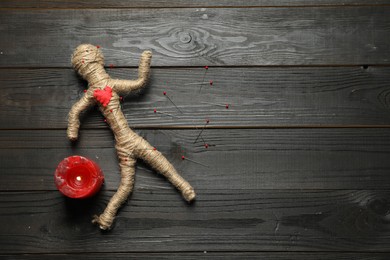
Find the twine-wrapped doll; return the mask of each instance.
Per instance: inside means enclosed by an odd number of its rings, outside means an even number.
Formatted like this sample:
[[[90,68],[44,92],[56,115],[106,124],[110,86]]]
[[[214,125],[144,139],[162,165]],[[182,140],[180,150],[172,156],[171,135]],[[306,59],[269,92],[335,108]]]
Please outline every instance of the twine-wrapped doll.
[[[81,112],[91,106],[98,104],[100,110],[114,133],[121,174],[121,181],[117,191],[112,197],[103,213],[99,216],[95,216],[92,222],[98,224],[101,229],[105,230],[110,228],[119,208],[127,199],[133,188],[134,183],[135,167],[136,159],[139,158],[151,165],[153,169],[162,174],[181,192],[185,200],[189,202],[195,198],[195,194],[194,190],[190,184],[180,176],[170,162],[158,151],[145,140],[130,129],[120,107],[120,95],[125,95],[132,91],[138,90],[145,86],[150,73],[150,65],[152,54],[149,50],[142,53],[138,70],[138,79],[134,80],[111,79],[104,69],[104,57],[99,47],[88,44],[82,44],[77,47],[72,56],[72,64],[74,68],[88,83],[88,89],[80,100],[74,104],[69,113],[67,135],[69,139],[73,141],[78,138],[78,131],[80,126],[79,117]]]

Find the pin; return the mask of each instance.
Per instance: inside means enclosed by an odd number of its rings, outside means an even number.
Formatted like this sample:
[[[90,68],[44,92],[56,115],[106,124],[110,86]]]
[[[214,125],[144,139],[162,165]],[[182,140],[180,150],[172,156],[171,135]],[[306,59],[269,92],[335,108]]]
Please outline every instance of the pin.
[[[195,144],[201,135],[204,130],[206,126],[209,122],[209,119],[206,119],[206,122],[198,135],[194,142],[194,144]]]
[[[208,66],[205,66],[204,69],[205,69],[205,73],[204,74],[201,83],[202,81],[201,87],[200,85],[199,93],[200,93],[202,88],[204,84],[204,80],[208,70]]]
[[[109,68],[114,68],[114,65],[113,64],[109,64]]]
[[[165,92],[164,90],[163,95],[167,97],[172,104],[181,112],[179,113],[183,113],[172,100],[169,96],[168,97],[166,90]]]
[[[204,144],[204,146],[206,149],[210,147],[214,147],[217,145],[213,144],[206,143],[202,136],[199,137],[202,139],[202,140]]]
[[[88,91],[85,89],[82,91],[85,93]]]
[[[199,85],[209,83],[211,85],[212,85],[212,81],[211,79],[208,83],[207,81],[202,82],[198,82],[186,83],[182,85]]]
[[[98,49],[101,47],[98,45],[95,47]]]
[[[229,104],[222,104],[212,103],[206,102],[202,102],[200,103],[214,105],[224,107],[227,109],[229,109]]]
[[[209,82],[210,86],[213,85],[213,80],[210,80]]]
[[[209,166],[199,162],[193,160],[188,158],[183,155],[181,158],[183,160],[187,160],[194,163],[201,165],[205,167],[209,167]]]
[[[202,140],[204,144],[204,148],[205,146],[206,150],[209,146],[209,144],[205,142],[204,138],[201,136],[200,137]]]
[[[157,113],[167,115],[172,117],[179,118],[171,114],[163,112],[158,111],[155,109],[154,108],[154,113]]]

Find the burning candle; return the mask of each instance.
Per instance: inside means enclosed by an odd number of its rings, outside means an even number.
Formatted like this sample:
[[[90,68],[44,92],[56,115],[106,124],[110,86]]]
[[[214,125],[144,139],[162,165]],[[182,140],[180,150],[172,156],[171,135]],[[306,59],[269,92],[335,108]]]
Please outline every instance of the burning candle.
[[[61,161],[58,166],[55,172],[55,183],[59,191],[66,196],[72,198],[85,198],[90,197],[97,193],[103,183],[104,179],[103,173],[98,165],[93,161],[81,156],[70,156]]]

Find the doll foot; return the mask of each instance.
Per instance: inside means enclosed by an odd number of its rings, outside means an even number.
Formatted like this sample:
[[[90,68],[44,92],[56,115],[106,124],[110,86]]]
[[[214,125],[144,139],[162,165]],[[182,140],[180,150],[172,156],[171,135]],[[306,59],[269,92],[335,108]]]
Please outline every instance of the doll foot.
[[[150,51],[145,51],[141,54],[144,56],[148,56],[146,57],[150,58],[152,57],[152,52]]]
[[[93,216],[92,223],[95,224],[99,225],[99,228],[103,230],[109,230],[111,227],[113,220],[105,220],[103,214],[99,216],[96,216],[98,215]]]
[[[183,192],[182,194],[184,198],[187,202],[190,202],[195,199],[196,195],[192,187],[184,191]]]

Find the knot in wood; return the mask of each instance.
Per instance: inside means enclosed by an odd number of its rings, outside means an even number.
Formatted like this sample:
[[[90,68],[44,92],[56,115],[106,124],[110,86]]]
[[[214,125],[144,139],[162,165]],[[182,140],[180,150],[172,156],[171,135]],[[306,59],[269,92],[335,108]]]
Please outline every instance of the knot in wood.
[[[167,33],[162,37],[156,40],[161,46],[161,47],[165,49],[165,53],[167,56],[179,58],[190,58],[196,56],[200,53],[205,54],[211,48],[208,43],[209,33],[200,28],[182,29],[184,28],[173,28]]]
[[[183,32],[179,34],[179,39],[181,43],[190,43],[192,39],[191,35],[187,32]]]

